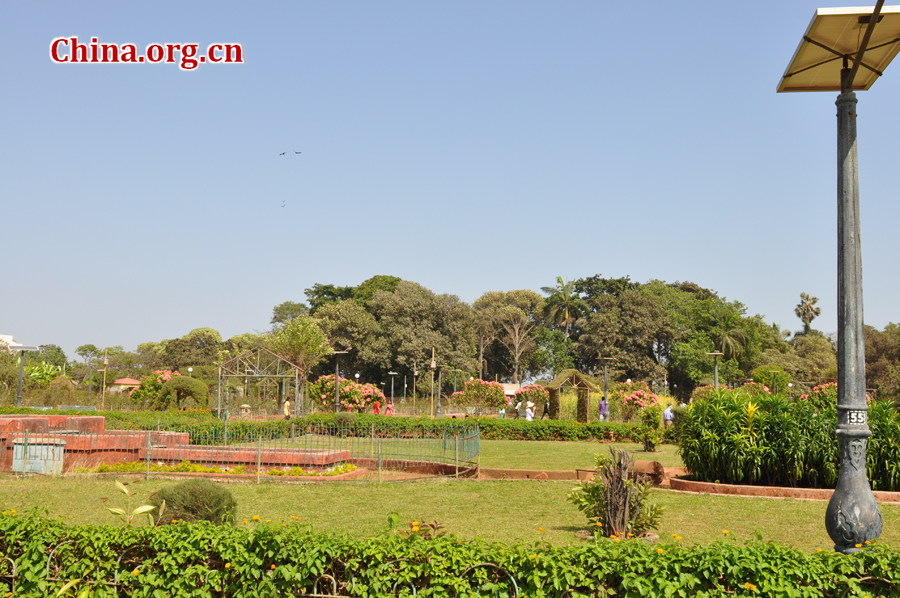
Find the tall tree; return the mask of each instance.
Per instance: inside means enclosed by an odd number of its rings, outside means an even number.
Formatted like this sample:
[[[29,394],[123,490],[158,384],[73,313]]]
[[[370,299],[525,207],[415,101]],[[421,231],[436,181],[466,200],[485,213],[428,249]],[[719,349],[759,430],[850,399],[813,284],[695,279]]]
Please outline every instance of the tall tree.
[[[710,331],[710,335],[714,340],[717,350],[723,353],[725,361],[738,359],[743,355],[744,347],[748,337],[746,333],[741,326],[741,315],[739,311],[728,306],[721,306],[716,312],[713,326]]]
[[[312,317],[304,315],[293,319],[265,339],[265,346],[285,360],[296,366],[300,371],[300,377],[305,387],[310,372],[314,366],[332,351],[327,338],[317,323]]]
[[[811,322],[821,313],[821,309],[815,306],[819,299],[801,291],[800,297],[801,299],[795,310],[795,314],[800,318],[804,325],[804,334],[810,333],[811,328]]]
[[[84,361],[86,363],[95,359],[103,352],[93,344],[85,344],[77,347],[75,351]]]
[[[509,351],[513,361],[512,383],[520,383],[519,373],[521,362],[524,354],[535,346],[534,331],[537,325],[523,310],[515,306],[506,306],[498,313],[498,323],[501,329],[499,340]]]
[[[273,314],[270,323],[276,328],[283,326],[298,316],[308,314],[309,310],[305,303],[299,303],[291,301],[286,301],[273,308]]]
[[[569,339],[569,327],[587,310],[587,306],[575,289],[575,281],[564,282],[562,277],[558,276],[556,287],[542,287],[542,291],[549,296],[544,301],[544,311],[549,320],[559,324],[565,331],[565,338]]]

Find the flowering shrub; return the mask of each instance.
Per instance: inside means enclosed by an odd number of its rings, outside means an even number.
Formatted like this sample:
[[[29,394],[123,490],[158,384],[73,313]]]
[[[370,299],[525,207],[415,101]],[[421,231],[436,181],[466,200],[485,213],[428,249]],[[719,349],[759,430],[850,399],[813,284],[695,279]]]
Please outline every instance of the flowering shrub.
[[[549,390],[541,386],[532,384],[524,386],[515,391],[515,397],[517,401],[521,401],[525,404],[530,401],[537,405],[542,405],[549,399]]]
[[[167,382],[174,376],[182,376],[178,371],[162,370],[156,370],[142,378],[140,386],[132,391],[131,396],[133,402],[140,404],[152,401],[158,398],[163,385]]]
[[[658,397],[653,393],[640,389],[634,391],[623,398],[623,417],[624,421],[629,421],[646,407],[658,404]]]
[[[386,400],[384,395],[378,388],[370,384],[361,384],[340,377],[340,391],[339,400],[341,407],[349,411],[365,412],[377,400],[383,404]],[[335,393],[335,375],[325,375],[317,379],[315,383],[309,386],[309,396],[318,402],[327,410],[333,409]]]
[[[474,379],[466,382],[464,390],[461,397],[464,404],[485,406],[493,408],[505,407],[508,403],[503,386],[497,382]]]
[[[752,398],[771,395],[771,391],[769,387],[764,384],[753,382],[748,382],[741,387],[742,392],[743,391]]]
[[[691,401],[704,400],[708,399],[714,395],[715,391],[714,385],[706,385],[699,387],[695,388],[691,395]]]
[[[814,406],[816,410],[823,411],[827,409],[835,409],[838,399],[838,389],[836,381],[819,385],[813,388],[810,393],[800,396],[797,400],[808,401]],[[871,404],[871,398],[867,393],[866,398],[867,404]]]

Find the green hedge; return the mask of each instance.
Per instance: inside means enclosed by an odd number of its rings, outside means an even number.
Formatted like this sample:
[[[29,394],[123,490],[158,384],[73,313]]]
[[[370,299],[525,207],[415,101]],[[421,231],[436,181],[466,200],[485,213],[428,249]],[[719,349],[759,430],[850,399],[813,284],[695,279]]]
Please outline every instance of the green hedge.
[[[507,419],[481,418],[478,420],[482,439],[575,441],[576,440],[623,441],[637,442],[639,437],[637,431],[639,424],[607,422],[597,422],[583,423],[567,420],[537,420],[530,422],[520,419]]]
[[[373,427],[378,435],[415,434],[431,437],[454,434],[471,428],[476,422],[480,429],[482,439],[573,441],[578,440],[621,441],[639,442],[638,424],[607,422],[591,422],[586,424],[567,420],[539,420],[528,422],[523,419],[473,418],[456,419],[446,418],[417,418],[364,414],[350,414],[354,423],[342,427],[343,432],[361,436],[369,435]],[[95,415],[105,416],[107,430],[157,430],[190,431],[192,444],[217,444],[224,439],[226,423],[202,411],[82,412],[53,411],[52,414]],[[232,419],[228,424],[228,437],[230,442],[245,442],[259,438],[280,438],[303,426],[312,425],[335,425],[335,414],[315,414],[300,418],[257,421]],[[10,408],[2,408],[0,413],[31,413],[46,414],[50,412]]]
[[[186,598],[293,596],[312,592],[314,582],[326,573],[338,580],[337,594],[366,597],[405,595],[432,596],[513,596],[507,574],[514,579],[521,596],[565,597],[574,596],[739,596],[832,597],[896,595],[900,580],[900,552],[876,543],[849,557],[828,551],[808,554],[772,543],[752,542],[745,545],[724,541],[706,546],[684,546],[604,539],[573,546],[486,543],[449,537],[429,539],[388,534],[368,539],[316,534],[297,524],[249,528],[182,523],[158,527],[69,526],[34,515],[0,516],[0,552],[17,564],[15,598],[55,597],[63,585],[75,579],[72,595],[89,588],[96,598],[119,596]],[[0,558],[0,596],[12,590],[8,561]],[[331,584],[320,579],[317,593],[332,594]],[[56,548],[49,566],[49,580],[45,578],[49,554]],[[503,571],[496,577],[494,565]],[[479,563],[490,565],[469,569]]]
[[[838,446],[834,432],[837,420],[835,398],[829,403],[800,399],[792,400],[783,395],[763,395],[752,399],[739,391],[721,391],[704,400],[696,400],[683,412],[678,425],[679,453],[685,465],[697,480],[721,483],[833,488],[836,481],[839,464]],[[869,407],[868,422],[873,434],[869,440],[867,454],[867,472],[873,490],[900,490],[900,416],[890,401],[873,401]]]

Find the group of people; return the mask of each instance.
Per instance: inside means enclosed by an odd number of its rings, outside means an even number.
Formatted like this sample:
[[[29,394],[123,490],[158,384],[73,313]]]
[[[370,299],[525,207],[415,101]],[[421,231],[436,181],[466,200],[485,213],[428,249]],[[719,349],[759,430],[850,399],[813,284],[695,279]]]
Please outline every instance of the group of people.
[[[525,405],[525,417],[526,421],[533,421],[535,414],[535,404],[529,400]],[[522,401],[520,399],[515,406],[515,414],[513,419],[519,419],[522,405]],[[543,413],[540,419],[545,417],[549,417],[549,410],[550,404],[548,399],[544,405]]]

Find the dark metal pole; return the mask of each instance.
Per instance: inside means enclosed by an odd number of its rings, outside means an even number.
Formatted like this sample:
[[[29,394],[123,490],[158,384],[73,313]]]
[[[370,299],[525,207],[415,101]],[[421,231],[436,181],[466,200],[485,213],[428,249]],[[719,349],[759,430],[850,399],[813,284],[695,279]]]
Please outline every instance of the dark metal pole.
[[[866,475],[866,456],[867,440],[872,435],[866,420],[868,410],[865,393],[865,365],[859,201],[856,111],[857,100],[852,88],[849,69],[842,70],[842,92],[836,100],[838,124],[838,375],[837,428],[835,432],[839,446],[840,468],[837,484],[826,511],[826,528],[835,545],[835,550],[847,554],[857,551],[865,542],[877,539],[881,535],[883,520]]]
[[[335,353],[335,413],[339,412],[339,356]]]
[[[23,374],[24,362],[24,355],[25,351],[20,351],[19,366],[18,388],[17,395],[17,407],[21,407],[22,397]]]
[[[718,390],[719,386],[718,379],[718,355],[717,355],[713,358],[715,359],[714,366],[714,384],[715,390]]]

